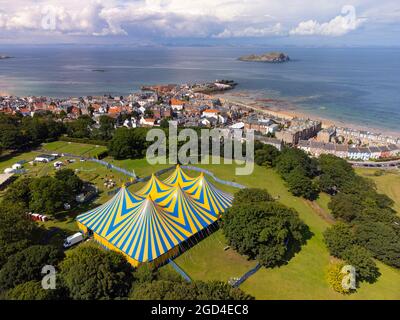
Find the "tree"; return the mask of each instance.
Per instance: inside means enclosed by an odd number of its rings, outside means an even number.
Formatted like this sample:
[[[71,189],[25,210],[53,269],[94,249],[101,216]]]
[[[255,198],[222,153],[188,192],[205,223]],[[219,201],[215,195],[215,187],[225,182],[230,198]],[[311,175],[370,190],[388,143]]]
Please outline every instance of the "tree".
[[[160,128],[169,128],[169,120],[171,119],[163,118],[160,122]]]
[[[101,115],[99,119],[100,129],[99,127],[100,134],[100,138],[106,140],[110,140],[115,129],[115,123],[116,123],[115,119],[105,115]]]
[[[34,280],[38,280],[42,278],[41,269],[46,265],[56,265],[64,257],[64,253],[58,248],[50,246],[33,245],[15,254],[9,258],[0,271],[0,289],[9,289],[28,281]]]
[[[135,285],[130,295],[130,299],[135,300],[196,300],[196,295],[191,286],[187,284],[180,282],[175,282],[163,280],[157,280],[159,281],[145,282]]]
[[[9,290],[6,295],[7,299],[12,300],[54,300],[59,298],[59,290],[46,290],[42,288],[41,281],[29,281],[18,285],[14,288]]]
[[[63,204],[70,201],[73,199],[73,195],[68,192],[68,187],[61,181],[49,176],[44,176],[33,180],[30,185],[31,193],[30,209],[36,212],[51,215],[58,211],[63,209]]]
[[[299,149],[291,148],[285,148],[281,153],[276,160],[277,162],[276,167],[279,174],[285,179],[286,179],[290,172],[297,168],[301,168],[306,176],[311,178],[315,176],[317,172],[317,161],[311,158],[303,151]]]
[[[200,300],[251,300],[255,298],[248,294],[247,294],[238,288],[233,288],[228,284],[224,282],[220,281],[209,281],[211,282],[196,281],[195,285],[197,293],[197,299]]]
[[[81,300],[113,299],[114,298],[127,296],[131,287],[132,279],[132,268],[123,256],[113,251],[106,251],[92,245],[78,247],[74,250],[64,259],[60,265],[61,272],[60,275],[64,284],[69,291],[71,298]]]
[[[77,176],[73,170],[69,169],[61,169],[63,170],[58,170],[55,174],[55,178],[63,183],[68,188],[68,192],[75,195],[79,193],[82,190],[83,186],[83,181]]]
[[[355,179],[355,174],[354,170],[350,164],[345,160],[332,155],[321,155],[318,161],[321,173],[319,177],[319,183],[321,190],[325,192],[330,194],[334,194],[339,191],[347,184],[349,180]]]
[[[11,204],[18,204],[24,207],[25,208],[29,208],[30,198],[30,185],[32,181],[32,178],[24,177],[18,179],[9,186],[6,190],[4,197],[4,201]]]
[[[0,124],[0,144],[1,148],[6,149],[13,150],[17,150],[27,145],[27,140],[26,138],[18,127],[12,124]]]
[[[400,240],[399,231],[394,228],[393,224],[389,224],[382,222],[378,222],[366,220],[362,220],[357,222],[355,226],[355,235],[358,243],[370,251],[375,258],[391,266],[400,268]]]
[[[329,209],[331,210],[332,214],[335,218],[340,219],[346,222],[350,222],[358,216],[362,214],[364,208],[359,197],[355,195],[343,193],[339,193],[333,197],[328,205]]]
[[[275,166],[276,162],[277,159],[280,154],[279,150],[273,146],[271,145],[263,145],[263,147],[255,152],[255,162],[257,165],[271,167]]]
[[[312,200],[317,199],[319,192],[318,188],[314,182],[308,177],[304,173],[303,169],[297,167],[288,174],[286,180],[290,191],[294,196],[301,197],[301,196],[307,199]]]
[[[126,129],[128,128],[118,128],[115,132],[110,142],[108,147],[110,155],[117,159],[140,158],[145,155],[145,152],[149,144],[146,140],[148,129],[144,128]]]
[[[0,203],[0,267],[6,263],[9,257],[35,243],[41,234],[41,230],[34,222],[27,219],[25,215],[26,211],[24,207],[16,203],[4,203]]]
[[[342,256],[345,261],[349,264],[355,267],[357,277],[355,278],[359,281],[366,281],[372,283],[376,281],[380,274],[378,269],[375,263],[372,258],[371,253],[366,249],[358,245],[354,245],[349,247],[342,252]]]
[[[195,281],[191,283],[184,282],[182,281],[178,282],[163,280],[159,280],[155,281],[142,283],[136,287],[135,287],[130,296],[131,299],[136,300],[249,300],[254,298],[238,288],[233,288],[226,283],[219,281],[206,282],[200,281]]]
[[[290,252],[299,247],[304,241],[304,236],[307,231],[307,227],[299,218],[297,212],[278,203],[274,202],[258,202],[256,203],[243,203],[234,205],[225,212],[222,218],[222,223],[223,231],[230,245],[241,254],[249,256],[252,259],[256,259],[262,264],[267,267],[272,267],[284,263],[287,259]]]
[[[67,124],[67,132],[68,136],[75,138],[90,138],[91,134],[91,126],[92,126],[94,122],[91,118],[91,117],[87,115],[82,115],[84,116],[81,116],[76,120]]]
[[[252,188],[244,188],[246,189],[242,189],[235,193],[233,204],[238,205],[242,203],[251,202],[258,202],[273,201],[273,199],[271,195],[264,189]]]
[[[41,118],[37,117],[25,117],[22,121],[22,126],[26,132],[26,133],[29,137],[31,142],[35,145],[36,145],[44,141],[48,138],[49,132],[46,123]]]
[[[343,252],[347,249],[352,247],[356,242],[356,240],[351,229],[347,224],[340,222],[336,223],[336,224],[325,230],[324,234],[323,234],[325,242],[331,255],[339,258],[343,258]]]

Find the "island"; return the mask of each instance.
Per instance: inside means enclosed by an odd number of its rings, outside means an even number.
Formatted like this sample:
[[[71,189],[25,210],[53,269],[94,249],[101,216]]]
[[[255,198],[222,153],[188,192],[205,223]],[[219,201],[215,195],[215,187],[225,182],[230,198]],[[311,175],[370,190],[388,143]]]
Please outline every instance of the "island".
[[[4,55],[0,55],[0,60],[5,59],[9,59],[13,57],[5,55]]]
[[[253,54],[251,55],[243,56],[238,59],[241,61],[260,62],[277,63],[281,63],[290,61],[290,59],[288,55],[284,53],[280,52],[270,52],[265,54],[257,55]]]

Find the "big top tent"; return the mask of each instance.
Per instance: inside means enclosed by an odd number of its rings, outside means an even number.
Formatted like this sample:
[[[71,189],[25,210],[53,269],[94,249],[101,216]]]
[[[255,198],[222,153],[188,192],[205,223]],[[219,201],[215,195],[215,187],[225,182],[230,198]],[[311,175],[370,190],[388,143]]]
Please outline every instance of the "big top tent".
[[[219,190],[209,182],[202,173],[198,178],[191,178],[178,166],[172,175],[163,182],[153,175],[142,189],[135,193],[131,193],[125,186],[121,187],[117,194],[106,203],[88,212],[82,214],[77,217],[78,226],[83,233],[93,235],[94,239],[106,248],[120,252],[125,255],[129,262],[135,266],[145,262],[149,262],[158,265],[179,253],[179,246],[191,237],[214,224],[225,210],[230,207],[233,200],[232,196]]]

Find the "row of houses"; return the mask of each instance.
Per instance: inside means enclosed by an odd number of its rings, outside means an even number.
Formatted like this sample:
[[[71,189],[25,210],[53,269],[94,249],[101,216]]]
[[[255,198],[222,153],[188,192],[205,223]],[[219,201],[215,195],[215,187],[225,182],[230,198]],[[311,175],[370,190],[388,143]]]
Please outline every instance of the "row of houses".
[[[395,157],[400,155],[400,148],[396,145],[392,144],[385,146],[358,147],[354,147],[344,144],[330,143],[326,143],[313,140],[300,140],[297,147],[315,157],[317,157],[323,154],[332,154],[336,156],[341,158],[345,158],[353,160],[363,160],[365,161],[375,159],[382,159]]]
[[[301,140],[307,140],[313,137],[315,137],[322,128],[322,124],[320,121],[316,121],[308,119],[304,120],[305,119],[293,119],[289,128],[279,131],[275,133],[276,138],[288,144],[296,145]]]
[[[363,144],[400,144],[400,137],[396,137],[368,131],[350,128],[336,127],[335,130],[337,136],[343,136],[347,140],[354,140],[352,141],[359,140]]]

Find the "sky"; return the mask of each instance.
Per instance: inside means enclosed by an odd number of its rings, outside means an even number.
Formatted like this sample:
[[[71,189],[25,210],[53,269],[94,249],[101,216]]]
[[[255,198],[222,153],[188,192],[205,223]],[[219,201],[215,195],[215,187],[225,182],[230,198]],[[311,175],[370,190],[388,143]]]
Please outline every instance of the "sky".
[[[400,0],[199,0],[57,0],[0,0],[0,44],[122,44],[135,46],[180,45],[255,45],[335,46],[400,46]]]

